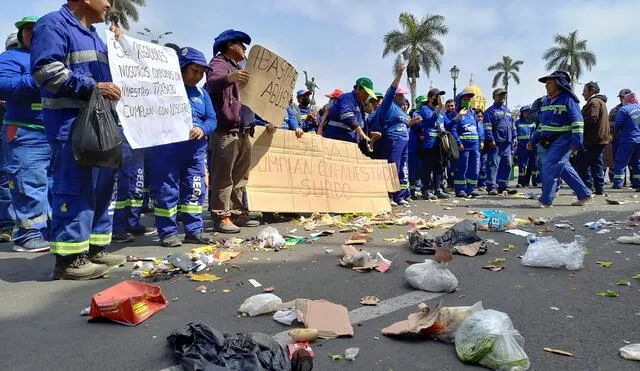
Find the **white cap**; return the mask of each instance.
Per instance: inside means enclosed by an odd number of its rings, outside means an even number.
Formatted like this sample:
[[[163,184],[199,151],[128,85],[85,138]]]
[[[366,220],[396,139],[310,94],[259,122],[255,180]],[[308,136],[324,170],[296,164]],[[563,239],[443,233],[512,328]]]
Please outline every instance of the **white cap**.
[[[5,44],[5,49],[7,49],[12,46],[17,46],[20,44],[19,43],[16,32],[15,32],[8,35]]]

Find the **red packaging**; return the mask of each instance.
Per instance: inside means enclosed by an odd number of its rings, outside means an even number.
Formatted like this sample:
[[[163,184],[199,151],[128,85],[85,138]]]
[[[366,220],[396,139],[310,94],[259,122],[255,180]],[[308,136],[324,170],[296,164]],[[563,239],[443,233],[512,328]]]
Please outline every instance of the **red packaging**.
[[[135,326],[166,307],[168,303],[159,286],[128,280],[117,284],[105,290],[94,295],[92,299],[89,315],[89,320],[97,318],[105,318],[126,325]]]

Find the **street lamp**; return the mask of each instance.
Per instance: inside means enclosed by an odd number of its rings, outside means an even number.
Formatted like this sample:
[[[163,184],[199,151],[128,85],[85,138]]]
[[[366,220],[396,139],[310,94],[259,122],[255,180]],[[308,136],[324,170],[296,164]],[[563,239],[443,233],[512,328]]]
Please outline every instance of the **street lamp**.
[[[454,98],[455,100],[456,92],[457,92],[456,81],[459,76],[459,72],[460,72],[459,68],[455,65],[450,69],[451,78],[453,79],[453,92]]]

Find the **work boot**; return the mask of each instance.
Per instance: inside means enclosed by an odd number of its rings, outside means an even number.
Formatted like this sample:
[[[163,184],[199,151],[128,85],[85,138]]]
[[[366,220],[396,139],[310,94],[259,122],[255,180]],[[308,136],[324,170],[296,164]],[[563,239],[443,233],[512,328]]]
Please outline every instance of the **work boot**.
[[[498,190],[498,194],[504,194],[502,193],[507,192],[508,195],[513,195],[518,194],[518,191],[514,189],[504,188],[499,188]]]
[[[474,191],[470,193],[469,196],[471,198],[476,198],[480,196],[480,194],[476,191]]]
[[[12,238],[12,231],[10,230],[0,230],[0,243],[2,243],[11,242]]]
[[[425,191],[425,192],[421,193],[423,194],[422,198],[424,199],[422,200],[437,200],[437,196],[436,195]]]
[[[408,203],[407,201],[403,199],[403,200],[398,201],[399,206],[400,205],[407,206],[409,205],[409,201]]]
[[[489,190],[488,193],[488,195],[493,196],[497,196],[498,194],[499,193],[495,190]]]
[[[127,229],[129,233],[135,236],[152,236],[157,234],[157,228],[153,227],[147,227],[140,225],[138,226]]]
[[[35,237],[21,243],[16,243],[13,247],[13,251],[20,252],[30,252],[34,253],[43,252],[49,251],[50,247],[49,242],[41,237]]]
[[[437,190],[434,196],[436,199],[448,199],[452,197],[450,194],[440,190]]]
[[[219,218],[214,224],[214,230],[217,232],[229,234],[235,233],[239,233],[240,232],[240,228],[233,223],[230,217],[222,217],[224,218]]]
[[[466,192],[462,191],[456,194],[457,199],[458,198],[467,198],[467,196]]]
[[[243,213],[241,214],[235,218],[234,224],[238,227],[257,227],[261,224],[258,220],[255,220],[251,219],[248,213]]]
[[[121,266],[125,264],[126,260],[125,256],[113,254],[109,253],[104,246],[100,246],[90,245],[88,256],[89,261],[93,263],[103,265],[109,268],[115,268]]]
[[[135,241],[135,237],[131,234],[127,232],[123,231],[118,231],[120,232],[114,232],[112,236],[112,242],[117,243],[128,243],[133,242]]]
[[[185,243],[199,244],[203,244],[206,245],[214,243],[215,241],[212,236],[208,234],[203,232],[200,232],[196,234],[191,236],[186,236],[184,240]]]
[[[161,240],[161,245],[164,247],[169,247],[173,248],[174,247],[178,247],[182,246],[182,242],[178,236],[176,235],[171,235]]]
[[[66,256],[56,255],[56,259],[53,278],[60,280],[86,280],[99,278],[108,273],[109,269],[106,265],[96,264],[91,262],[86,254],[74,254]]]

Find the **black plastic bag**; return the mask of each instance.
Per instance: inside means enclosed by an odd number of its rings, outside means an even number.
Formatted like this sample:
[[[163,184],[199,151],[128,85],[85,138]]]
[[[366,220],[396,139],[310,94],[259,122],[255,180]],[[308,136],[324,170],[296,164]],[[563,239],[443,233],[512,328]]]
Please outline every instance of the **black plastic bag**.
[[[72,130],[72,146],[76,162],[81,166],[98,167],[119,168],[123,160],[122,150],[123,136],[116,123],[112,111],[113,107],[111,102],[102,96],[97,88],[94,88],[90,100],[80,109]]]
[[[440,157],[439,161],[441,164],[445,164],[449,161],[455,161],[459,160],[459,151],[456,143],[455,138],[450,132],[444,131],[439,134],[436,141],[437,148],[439,149]]]
[[[450,248],[453,252],[457,252],[453,248],[458,245],[465,245],[481,241],[483,240],[477,234],[475,224],[469,220],[464,220],[456,224],[442,235],[438,237],[433,238],[425,236],[416,231],[409,233],[409,244],[413,252],[419,254],[435,254],[437,248]],[[479,253],[486,253],[486,245],[483,244]]]

